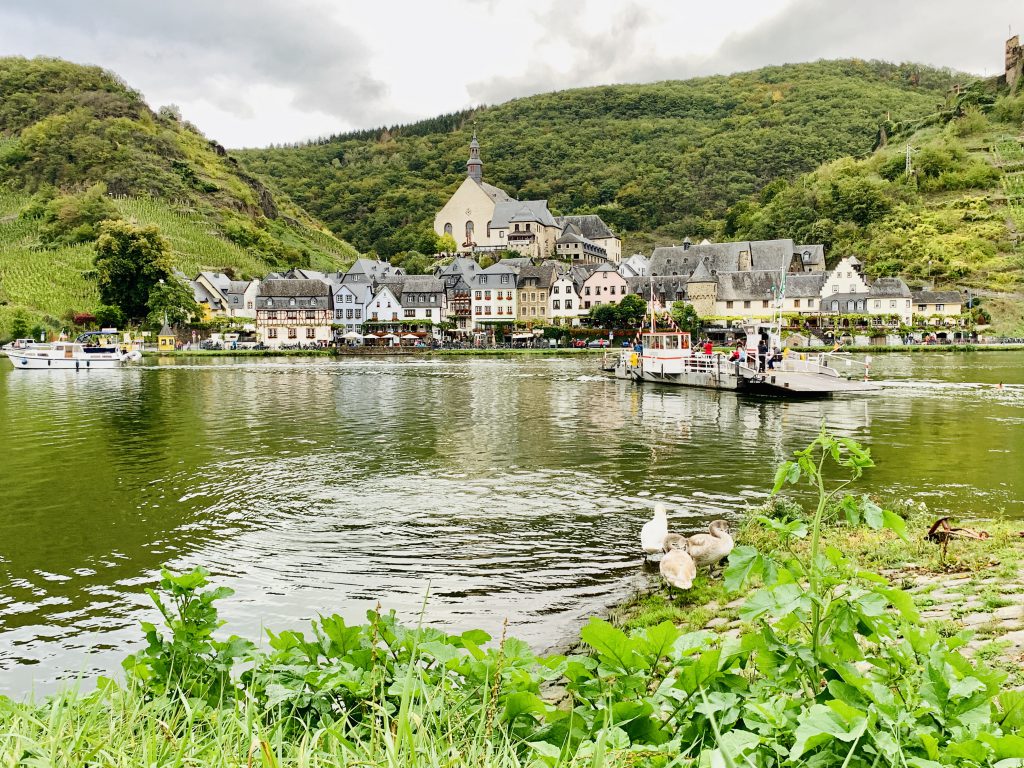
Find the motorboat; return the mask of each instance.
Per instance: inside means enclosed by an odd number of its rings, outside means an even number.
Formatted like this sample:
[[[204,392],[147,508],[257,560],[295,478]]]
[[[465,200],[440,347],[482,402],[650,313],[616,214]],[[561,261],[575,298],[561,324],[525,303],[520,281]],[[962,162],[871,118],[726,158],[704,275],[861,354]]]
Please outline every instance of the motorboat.
[[[116,334],[107,331],[86,332],[73,341],[59,341],[48,343],[19,344],[13,343],[5,346],[3,350],[15,368],[20,370],[59,369],[88,370],[117,368],[126,363],[136,362],[142,359],[141,351],[125,349],[118,343]]]

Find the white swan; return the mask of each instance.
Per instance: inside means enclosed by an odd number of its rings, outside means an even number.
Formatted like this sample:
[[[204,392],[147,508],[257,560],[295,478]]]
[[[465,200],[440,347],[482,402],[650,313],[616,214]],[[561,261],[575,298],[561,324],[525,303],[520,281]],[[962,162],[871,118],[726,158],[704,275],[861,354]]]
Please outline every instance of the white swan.
[[[697,568],[693,559],[688,552],[688,540],[681,536],[672,540],[672,545],[660,562],[660,573],[667,583],[672,587],[682,590],[689,590],[692,586],[697,572]]]
[[[705,567],[713,567],[730,554],[734,546],[734,542],[729,532],[728,523],[724,520],[716,520],[709,525],[709,533],[700,533],[689,537],[687,541],[689,554],[698,568]]]
[[[668,534],[667,507],[661,502],[656,502],[654,506],[654,517],[642,526],[640,538],[642,547],[645,553],[645,559],[650,555],[663,552],[665,538]]]

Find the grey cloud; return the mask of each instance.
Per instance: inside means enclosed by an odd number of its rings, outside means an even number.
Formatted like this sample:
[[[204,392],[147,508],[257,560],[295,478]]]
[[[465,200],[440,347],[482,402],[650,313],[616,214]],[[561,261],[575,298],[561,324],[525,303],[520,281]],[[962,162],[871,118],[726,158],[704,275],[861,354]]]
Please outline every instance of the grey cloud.
[[[366,66],[368,47],[355,33],[334,21],[327,2],[283,3],[234,0],[177,0],[173,2],[148,3],[135,0],[96,0],[86,3],[75,0],[7,0],[0,12],[0,30],[19,28],[38,37],[36,49],[74,59],[77,51],[102,52],[104,65],[120,71],[132,84],[177,94],[179,99],[202,98],[227,111],[243,116],[253,112],[240,93],[248,86],[267,85],[287,88],[297,109],[332,114],[351,124],[373,123],[388,113],[386,85],[372,76]]]
[[[468,92],[477,103],[497,103],[516,96],[601,83],[644,82],[741,71],[774,64],[812,61],[823,58],[875,58],[899,62],[910,61],[983,74],[999,71],[1002,48],[1010,22],[1024,23],[1019,0],[995,0],[969,5],[960,0],[931,0],[927,5],[915,0],[861,0],[857,2],[836,2],[832,0],[795,0],[773,18],[750,30],[728,36],[711,56],[653,57],[644,40],[655,21],[635,3],[625,8],[606,34],[585,34],[576,25],[573,2],[559,0],[542,20],[549,28],[547,44],[571,48],[574,65],[564,74],[535,58],[522,74],[469,83]],[[701,34],[699,27],[679,30],[680,50],[686,50],[686,41]]]

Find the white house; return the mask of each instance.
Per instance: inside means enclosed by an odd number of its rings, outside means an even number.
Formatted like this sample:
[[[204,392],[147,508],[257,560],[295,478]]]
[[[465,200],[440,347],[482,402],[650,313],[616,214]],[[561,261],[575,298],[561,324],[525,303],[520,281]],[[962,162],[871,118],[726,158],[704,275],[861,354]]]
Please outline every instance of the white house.
[[[581,305],[580,298],[576,291],[570,271],[566,270],[558,273],[551,286],[549,297],[550,306],[548,314],[556,324],[564,324],[579,325],[579,316],[587,314]]]
[[[334,325],[340,327],[339,335],[355,332],[361,332],[362,325],[365,320],[366,307],[372,296],[372,286],[368,283],[353,282],[348,284],[344,283],[334,289],[333,311],[334,315]]]
[[[380,285],[368,303],[365,310],[366,322],[375,323],[386,323],[399,322],[403,319],[404,311],[399,299],[388,285]]]
[[[478,329],[482,324],[500,322],[513,322],[516,318],[517,271],[515,267],[499,262],[486,269],[478,271],[468,280],[471,291],[471,308],[473,327]]]

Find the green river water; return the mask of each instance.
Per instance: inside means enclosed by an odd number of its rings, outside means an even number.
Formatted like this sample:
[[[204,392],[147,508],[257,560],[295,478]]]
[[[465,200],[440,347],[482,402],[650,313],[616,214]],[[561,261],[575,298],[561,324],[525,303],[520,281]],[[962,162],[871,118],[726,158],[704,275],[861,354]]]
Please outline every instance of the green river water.
[[[596,357],[475,359],[453,358],[388,362],[326,359],[183,359],[109,372],[16,371],[0,360],[0,693],[46,690],[60,680],[117,670],[120,659],[139,642],[138,620],[155,618],[143,590],[153,583],[160,566],[204,565],[238,594],[223,605],[229,631],[256,637],[263,627],[294,627],[321,612],[339,612],[355,621],[378,602],[414,620],[429,588],[424,620],[444,628],[482,627],[496,635],[507,617],[510,631],[543,650],[573,634],[584,617],[613,601],[643,577],[636,537],[655,497],[668,502],[674,529],[693,531],[716,517],[734,517],[765,497],[776,463],[810,440],[821,421],[869,446],[878,466],[865,477],[865,488],[926,501],[933,510],[960,515],[1024,517],[1024,355],[1012,352],[879,355],[871,371],[888,386],[881,392],[830,400],[790,402],[616,381],[596,373]]]

